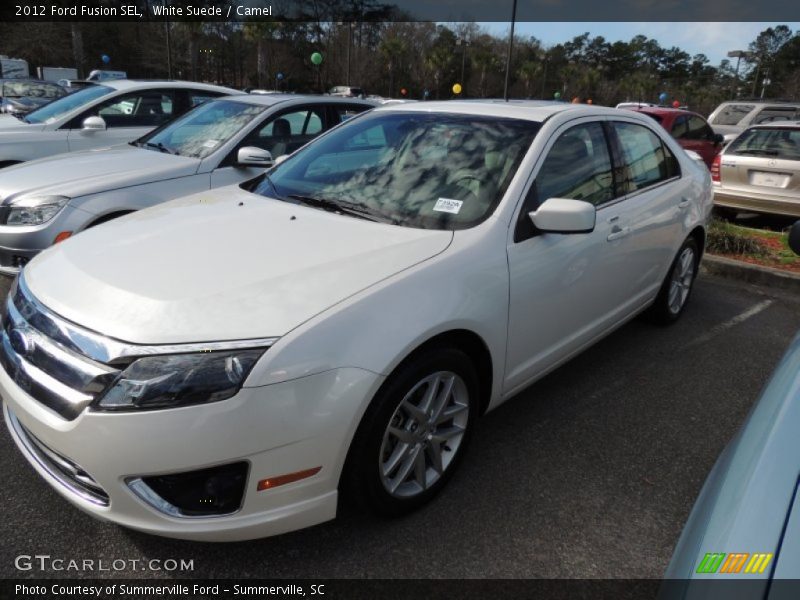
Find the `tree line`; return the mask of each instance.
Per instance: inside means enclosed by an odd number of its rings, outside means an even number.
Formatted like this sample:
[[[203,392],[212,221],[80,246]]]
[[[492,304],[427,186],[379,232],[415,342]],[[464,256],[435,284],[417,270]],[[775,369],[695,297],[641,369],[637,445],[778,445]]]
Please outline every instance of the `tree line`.
[[[27,59],[32,66],[74,66],[85,76],[95,67],[126,71],[130,77],[182,79],[217,82],[239,88],[263,88],[302,92],[321,92],[335,85],[353,85],[380,96],[443,99],[454,97],[453,84],[461,84],[461,97],[497,97],[503,94],[508,37],[493,35],[473,23],[439,24],[429,22],[325,21],[310,19],[303,22],[250,21],[236,22],[167,22],[0,23],[0,53]],[[515,37],[508,94],[515,98],[574,99],[608,105],[627,100],[656,102],[661,94],[706,114],[721,101],[738,97],[800,98],[800,33],[780,24],[766,29],[747,45],[743,56],[712,65],[704,54],[691,54],[678,47],[662,47],[657,40],[638,34],[628,41],[612,41],[587,33],[548,47],[535,37]],[[314,51],[324,55],[318,67],[309,58]],[[107,65],[101,61],[102,54],[111,58]]]

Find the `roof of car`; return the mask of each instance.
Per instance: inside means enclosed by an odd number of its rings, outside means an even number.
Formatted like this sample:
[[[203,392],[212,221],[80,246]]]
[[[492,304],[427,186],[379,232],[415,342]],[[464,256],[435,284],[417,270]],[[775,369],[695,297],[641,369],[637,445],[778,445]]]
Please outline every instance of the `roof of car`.
[[[378,102],[356,98],[335,97],[316,95],[288,94],[248,94],[240,93],[234,96],[225,97],[226,100],[232,100],[255,105],[270,106],[280,103],[306,104],[311,103],[342,104],[357,104],[367,106],[378,106]]]
[[[411,103],[383,105],[374,110],[378,111],[433,112],[467,114],[516,118],[534,121],[542,121],[555,114],[568,111],[579,113],[583,113],[587,116],[609,116],[630,113],[623,109],[619,109],[600,106],[551,101],[523,100],[482,99],[478,100],[464,100],[430,101]]]
[[[623,107],[627,110],[649,114],[658,115],[660,116],[684,114],[697,116],[697,113],[684,109],[668,107],[657,107],[644,106],[640,107]]]
[[[126,79],[109,79],[101,81],[95,82],[94,83],[118,90],[130,90],[156,88],[166,85],[176,88],[187,88],[214,91],[224,91],[230,94],[242,94],[240,90],[212,84],[175,80],[148,80]]]

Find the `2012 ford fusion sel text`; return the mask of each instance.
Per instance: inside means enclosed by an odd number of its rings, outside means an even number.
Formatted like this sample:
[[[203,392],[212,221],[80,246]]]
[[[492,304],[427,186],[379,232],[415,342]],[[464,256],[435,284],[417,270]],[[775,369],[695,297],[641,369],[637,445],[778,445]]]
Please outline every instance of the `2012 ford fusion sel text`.
[[[441,490],[463,458],[478,418],[642,311],[665,324],[678,318],[686,306],[703,248],[712,199],[709,173],[648,117],[627,111],[569,104],[480,101],[394,105],[359,115],[317,138],[245,188],[228,186],[163,203],[87,231],[38,255],[23,269],[9,297],[2,335],[0,382],[6,422],[22,454],[55,489],[75,505],[97,517],[158,535],[219,541],[264,537],[333,519],[341,495],[386,515],[400,514],[421,506]]]

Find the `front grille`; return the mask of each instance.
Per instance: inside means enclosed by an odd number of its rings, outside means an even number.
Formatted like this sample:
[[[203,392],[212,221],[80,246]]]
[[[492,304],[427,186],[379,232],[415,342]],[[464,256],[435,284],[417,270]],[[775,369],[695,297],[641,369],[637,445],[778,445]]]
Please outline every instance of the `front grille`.
[[[74,462],[49,448],[26,429],[18,420],[10,409],[6,408],[8,421],[17,437],[29,455],[59,483],[73,493],[86,500],[100,506],[109,506],[109,498],[104,489],[82,468]]]
[[[34,398],[67,420],[73,420],[97,397],[109,387],[120,372],[119,368],[89,358],[83,350],[86,339],[77,339],[66,330],[66,326],[35,301],[29,294],[21,278],[7,300],[0,339],[0,364],[17,385]]]

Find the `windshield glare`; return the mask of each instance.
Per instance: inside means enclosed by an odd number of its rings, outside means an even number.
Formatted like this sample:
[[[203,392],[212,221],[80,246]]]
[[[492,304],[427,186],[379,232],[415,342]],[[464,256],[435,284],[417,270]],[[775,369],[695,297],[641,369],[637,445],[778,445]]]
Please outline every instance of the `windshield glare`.
[[[731,143],[725,154],[760,156],[767,156],[789,160],[800,160],[800,129],[782,128],[760,128],[747,130]]]
[[[24,119],[27,123],[49,123],[79,107],[112,92],[114,88],[98,85],[93,85],[80,90],[53,101],[38,109],[28,114]]]
[[[217,100],[204,103],[177,120],[139,139],[137,144],[153,147],[163,147],[174,153],[202,159],[212,153],[268,108],[263,106],[227,100]]]
[[[296,196],[328,200],[363,209],[376,217],[405,226],[435,229],[462,229],[476,225],[490,215],[502,197],[540,126],[532,121],[470,115],[379,111],[354,119],[299,151],[270,172],[254,192],[284,199]]]

